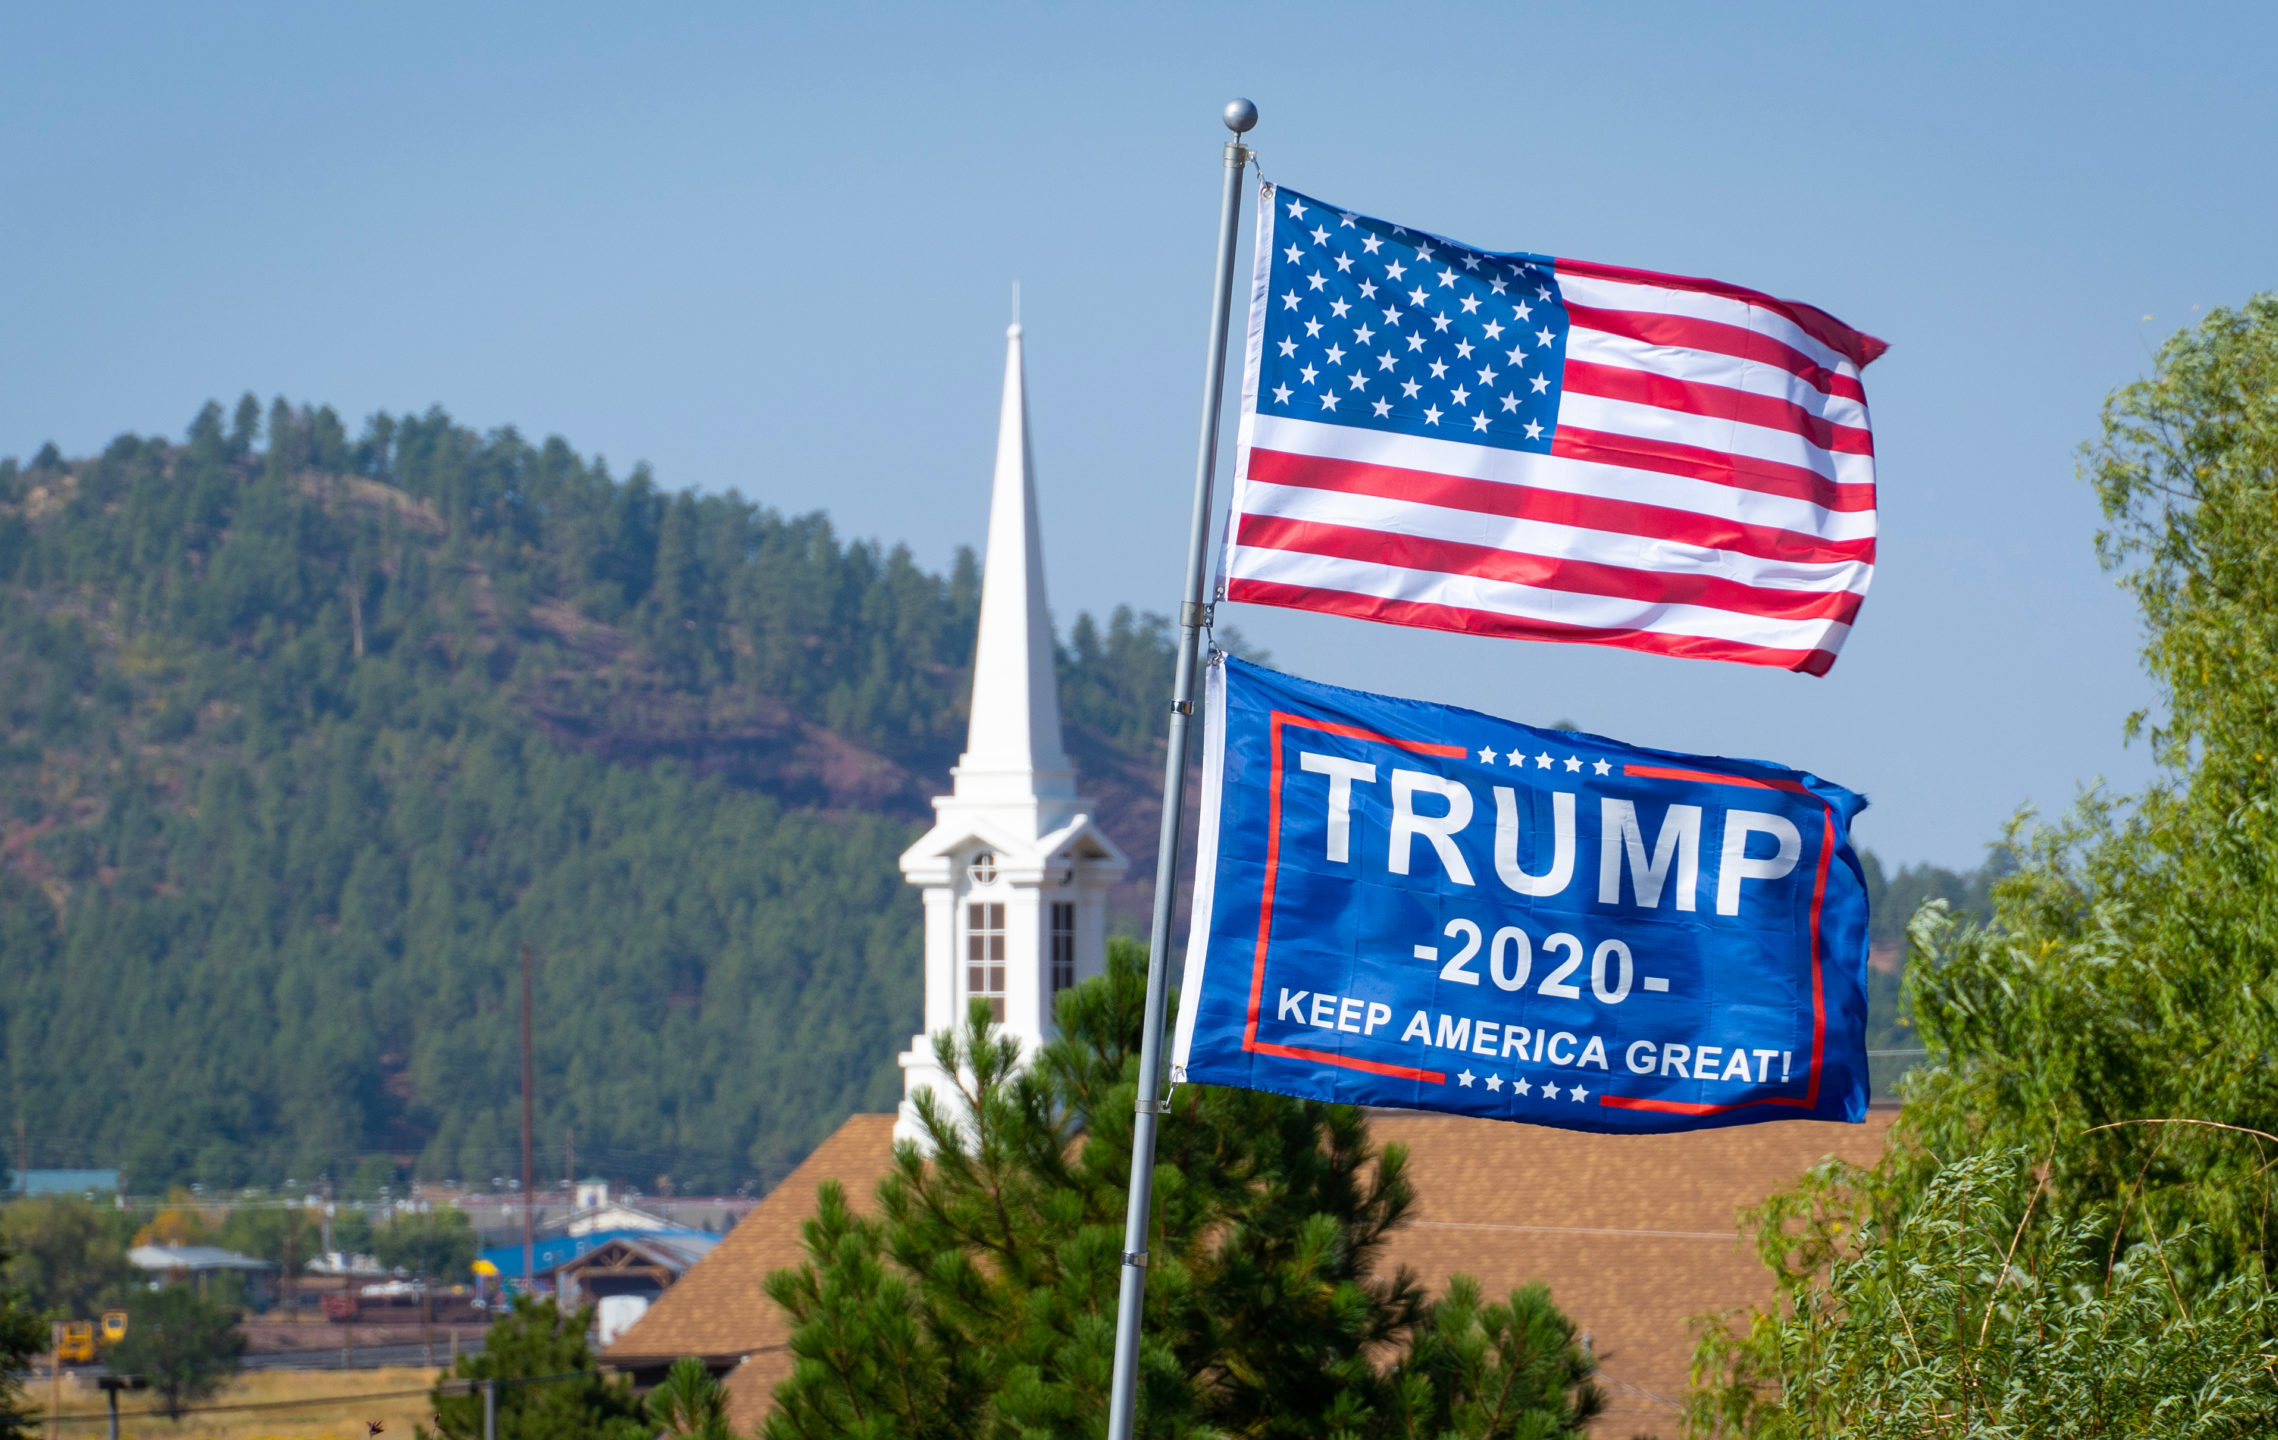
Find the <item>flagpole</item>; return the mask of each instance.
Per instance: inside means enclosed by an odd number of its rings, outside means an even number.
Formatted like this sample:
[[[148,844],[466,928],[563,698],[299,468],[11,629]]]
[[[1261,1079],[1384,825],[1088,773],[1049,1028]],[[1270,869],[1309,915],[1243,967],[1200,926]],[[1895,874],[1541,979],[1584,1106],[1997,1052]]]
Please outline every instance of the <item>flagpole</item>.
[[[1179,613],[1179,646],[1175,663],[1151,928],[1138,1095],[1134,1125],[1125,1241],[1122,1257],[1108,1440],[1131,1440],[1135,1419],[1138,1352],[1147,1267],[1155,1144],[1162,1103],[1162,1058],[1169,954],[1199,642],[1209,614],[1204,603],[1211,507],[1243,176],[1253,153],[1239,139],[1257,123],[1256,106],[1238,98],[1223,108],[1222,121],[1236,135],[1224,147],[1224,175],[1185,585]]]

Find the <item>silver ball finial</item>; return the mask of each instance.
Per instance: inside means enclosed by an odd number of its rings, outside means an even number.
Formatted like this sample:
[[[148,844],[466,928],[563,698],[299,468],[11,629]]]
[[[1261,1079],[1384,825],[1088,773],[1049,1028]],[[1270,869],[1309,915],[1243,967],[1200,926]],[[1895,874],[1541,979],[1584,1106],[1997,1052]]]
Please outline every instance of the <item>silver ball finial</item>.
[[[1254,127],[1258,118],[1258,110],[1254,103],[1245,98],[1236,98],[1226,104],[1222,112],[1222,121],[1228,129],[1238,135],[1246,133]]]

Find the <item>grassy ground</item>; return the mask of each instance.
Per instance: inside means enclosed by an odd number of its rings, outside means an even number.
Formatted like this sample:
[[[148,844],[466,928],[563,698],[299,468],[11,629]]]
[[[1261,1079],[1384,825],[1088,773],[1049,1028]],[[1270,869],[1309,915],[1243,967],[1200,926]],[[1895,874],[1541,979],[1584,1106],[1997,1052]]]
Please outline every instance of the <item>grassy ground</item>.
[[[191,1413],[177,1423],[157,1415],[128,1413],[156,1408],[149,1391],[121,1394],[121,1440],[342,1440],[368,1440],[368,1421],[384,1425],[383,1440],[412,1440],[414,1423],[433,1424],[425,1392],[439,1372],[421,1366],[354,1371],[263,1371],[244,1374],[207,1399],[194,1403],[198,1411],[220,1406],[261,1405],[272,1408]],[[105,1396],[91,1382],[76,1386],[66,1381],[61,1390],[61,1440],[104,1440]],[[30,1398],[41,1408],[36,1434],[48,1435],[46,1382],[34,1382]]]

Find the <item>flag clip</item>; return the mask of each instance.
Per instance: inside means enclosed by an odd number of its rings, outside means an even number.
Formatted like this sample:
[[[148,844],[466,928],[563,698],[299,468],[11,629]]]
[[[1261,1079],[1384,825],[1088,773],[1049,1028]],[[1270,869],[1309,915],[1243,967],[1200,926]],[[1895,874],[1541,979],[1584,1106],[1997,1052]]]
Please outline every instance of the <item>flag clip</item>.
[[[1172,712],[1179,715],[1193,715],[1193,705],[1190,700],[1174,700],[1170,704]]]
[[[1121,1256],[1122,1264],[1128,1267],[1147,1268],[1148,1264],[1148,1251],[1124,1251]]]
[[[1199,604],[1189,601],[1181,603],[1181,624],[1186,627],[1207,629],[1212,627],[1214,619],[1214,605],[1209,603]]]

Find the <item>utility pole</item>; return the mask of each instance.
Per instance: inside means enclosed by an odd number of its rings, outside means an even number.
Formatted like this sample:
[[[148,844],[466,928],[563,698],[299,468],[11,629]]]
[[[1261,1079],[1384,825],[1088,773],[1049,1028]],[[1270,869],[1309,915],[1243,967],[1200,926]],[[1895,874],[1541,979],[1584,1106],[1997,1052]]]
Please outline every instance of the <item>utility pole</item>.
[[[342,1266],[342,1289],[346,1313],[346,1326],[343,1349],[343,1370],[354,1369],[354,1352],[360,1297],[356,1289],[352,1254],[344,1250],[339,1253]]]
[[[526,943],[521,948],[522,980],[521,1040],[522,1044],[521,1094],[522,1108],[523,1269],[525,1292],[534,1296],[534,1169],[533,1130],[534,1124],[532,1047],[533,955],[531,947]]]

